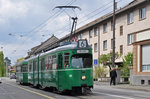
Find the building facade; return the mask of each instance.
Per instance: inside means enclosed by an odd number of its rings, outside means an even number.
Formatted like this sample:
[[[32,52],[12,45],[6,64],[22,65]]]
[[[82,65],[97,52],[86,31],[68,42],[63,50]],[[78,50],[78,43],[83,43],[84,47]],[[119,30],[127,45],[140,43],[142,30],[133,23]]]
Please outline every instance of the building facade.
[[[135,85],[150,85],[150,34],[150,1],[146,0],[135,0],[123,8],[120,9],[116,11],[116,25],[115,32],[116,30],[115,39],[116,43],[115,48],[116,52],[118,52],[121,56],[120,58],[115,61],[115,63],[122,63],[123,60],[122,60],[125,55],[129,52],[133,52],[134,56],[134,62],[133,71],[131,79],[131,83]],[[113,33],[112,14],[110,13],[100,18],[95,20],[84,26],[78,29],[76,34],[76,38],[81,39],[87,39],[90,45],[92,46],[93,50],[93,65],[96,66],[98,65],[98,59],[100,55],[107,54],[111,52],[113,47],[112,44]]]
[[[116,60],[116,64],[118,62],[122,62],[122,58],[129,52],[133,52],[133,47],[132,43],[134,42],[134,35],[133,35],[135,32],[144,30],[149,28],[150,26],[150,2],[146,0],[135,0],[128,5],[116,11],[116,31],[115,38],[116,36],[115,42],[116,40],[116,52],[118,52],[121,56],[120,58]],[[112,13],[110,13],[95,20],[89,23],[78,29],[77,28],[77,33],[73,35],[78,39],[87,39],[90,45],[92,46],[93,50],[93,62],[96,67],[98,64],[97,60],[100,55],[105,54],[112,52],[112,48],[113,28],[112,20],[113,18]]]
[[[131,84],[138,85],[150,85],[150,28],[140,31],[137,31],[134,35],[134,40],[135,42],[133,44],[133,51],[134,55],[133,64],[134,62],[133,67],[131,76],[132,80],[131,78]]]

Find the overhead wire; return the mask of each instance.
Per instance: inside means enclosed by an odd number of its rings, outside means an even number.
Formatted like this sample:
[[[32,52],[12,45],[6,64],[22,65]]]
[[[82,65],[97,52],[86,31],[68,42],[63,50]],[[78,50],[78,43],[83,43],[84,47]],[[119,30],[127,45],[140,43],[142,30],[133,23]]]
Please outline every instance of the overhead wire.
[[[104,7],[99,7],[99,8],[93,11],[88,14],[87,14],[84,16],[79,19],[85,18],[85,16],[86,16],[96,11],[96,10],[104,8]],[[105,7],[110,4],[112,1],[108,3],[102,6],[106,6]],[[66,26],[62,27],[64,28],[58,29],[60,30],[66,28]],[[97,14],[99,14],[103,12],[103,11],[104,10],[100,11],[101,12]],[[111,7],[112,5],[108,7],[107,8],[107,9]],[[93,17],[95,15],[94,13]],[[81,24],[81,23],[82,22],[78,23]],[[92,17],[88,18],[89,19]],[[85,21],[88,19],[84,20]],[[61,33],[63,33],[62,31]],[[56,34],[56,33],[55,32],[55,34]]]
[[[84,20],[85,22],[87,20],[94,16],[94,15],[97,15],[103,12],[109,8],[113,6],[112,5],[104,9],[103,11],[101,11],[86,19],[86,20]],[[98,9],[97,9],[92,12],[91,12],[89,14],[94,13],[95,11],[98,10]],[[105,8],[104,7],[100,7],[99,9]],[[107,3],[107,5],[110,4],[110,2],[109,3]],[[119,2],[123,0],[118,1]],[[88,14],[86,14],[87,16]],[[64,27],[62,29],[64,29]],[[60,33],[58,35],[60,35]],[[79,23],[80,24],[81,22]],[[63,32],[60,32],[63,33]],[[43,23],[45,23],[43,22]],[[111,1],[112,2],[112,1]],[[84,16],[83,16],[84,17]],[[82,19],[82,18],[81,18]],[[83,21],[82,22],[83,22]],[[66,27],[66,26],[65,26]],[[34,30],[34,29],[33,29]],[[59,30],[60,30],[60,29]]]

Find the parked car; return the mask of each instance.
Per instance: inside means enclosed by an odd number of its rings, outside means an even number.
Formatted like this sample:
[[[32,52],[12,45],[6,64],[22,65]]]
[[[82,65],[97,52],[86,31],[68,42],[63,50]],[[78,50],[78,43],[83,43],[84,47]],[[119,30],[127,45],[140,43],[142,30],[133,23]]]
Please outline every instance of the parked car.
[[[0,78],[0,83],[2,83],[2,78]]]
[[[10,79],[16,79],[16,75],[10,75]]]

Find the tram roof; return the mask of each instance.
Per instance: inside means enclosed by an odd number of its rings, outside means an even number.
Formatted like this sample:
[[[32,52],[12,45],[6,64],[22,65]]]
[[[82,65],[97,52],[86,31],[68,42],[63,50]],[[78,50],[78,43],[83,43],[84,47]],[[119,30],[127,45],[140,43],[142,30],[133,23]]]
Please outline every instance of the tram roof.
[[[59,51],[67,50],[76,49],[80,49],[77,47],[77,43],[76,42],[72,42],[72,43],[67,45],[61,46],[58,47],[53,49],[46,52],[44,52],[35,56],[32,57],[28,59],[28,61],[38,57],[39,56],[43,56],[49,53],[53,53]],[[88,46],[87,49],[88,49],[92,47]],[[84,49],[85,49],[85,48],[84,47]]]
[[[27,64],[27,60],[23,60],[23,61],[17,63],[16,65],[25,64]]]

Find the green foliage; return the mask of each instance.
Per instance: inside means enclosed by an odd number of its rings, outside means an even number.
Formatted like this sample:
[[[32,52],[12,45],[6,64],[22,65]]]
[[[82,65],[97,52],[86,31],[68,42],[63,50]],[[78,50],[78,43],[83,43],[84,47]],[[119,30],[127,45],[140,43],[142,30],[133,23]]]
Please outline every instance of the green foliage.
[[[11,64],[11,60],[7,57],[6,56],[4,60],[7,62],[7,66],[10,66]]]
[[[124,55],[123,64],[125,66],[133,66],[133,53],[129,52],[125,57]]]
[[[101,55],[99,59],[98,58],[99,63],[104,65],[105,66],[109,66],[110,70],[112,67],[112,59],[113,53],[111,51],[110,53]],[[119,58],[119,53],[117,51],[115,54],[115,59]]]
[[[4,61],[4,56],[2,50],[0,53],[0,77],[5,77],[6,75],[6,67]]]
[[[102,77],[106,77],[105,76],[107,73],[107,71],[105,67],[99,66],[97,67],[96,67],[95,71],[96,75],[95,73],[96,78]]]
[[[121,76],[129,76],[129,72],[130,72],[128,67],[131,66],[133,66],[133,53],[129,52],[125,57],[124,55],[123,63],[123,67],[121,69]]]

